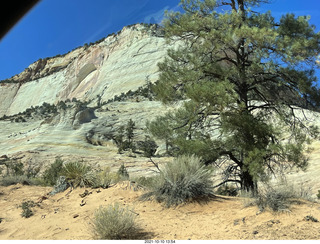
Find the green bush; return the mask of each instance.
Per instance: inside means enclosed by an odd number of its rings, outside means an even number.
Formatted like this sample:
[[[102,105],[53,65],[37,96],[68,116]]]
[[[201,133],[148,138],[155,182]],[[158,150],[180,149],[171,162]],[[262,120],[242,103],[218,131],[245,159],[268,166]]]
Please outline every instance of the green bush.
[[[148,136],[146,136],[144,141],[140,141],[138,144],[138,149],[142,150],[144,156],[149,158],[155,155],[156,151],[158,147],[155,141],[153,140]]]
[[[128,179],[129,177],[129,173],[127,171],[126,166],[125,168],[124,164],[122,164],[119,169],[117,173],[122,179]]]
[[[35,207],[37,205],[32,201],[25,201],[25,203],[24,201],[20,207],[22,208],[22,211],[21,216],[27,218],[31,217],[33,214],[33,210],[32,212],[31,207]]]
[[[23,163],[13,160],[10,160],[10,161],[6,163],[7,168],[8,172],[8,174],[16,176],[19,176],[24,175],[25,171],[24,173],[24,167]]]
[[[32,183],[32,181],[25,175],[7,175],[3,177],[2,176],[0,183],[1,186],[7,186],[14,185],[19,183],[25,185],[31,185]]]
[[[320,190],[318,190],[317,198],[320,199]]]
[[[237,196],[238,194],[238,190],[235,186],[223,185],[225,186],[221,186],[217,189],[216,194],[220,195],[229,196]]]
[[[131,211],[127,208],[124,208],[118,203],[105,207],[101,207],[95,212],[93,222],[93,229],[95,236],[99,239],[108,239],[112,240],[131,239],[135,239],[139,231],[139,228],[136,223],[136,215]]]
[[[43,178],[46,183],[51,186],[53,186],[57,183],[56,182],[61,174],[63,167],[63,161],[59,158],[57,158],[53,164],[51,164],[49,168],[45,170],[43,174]]]
[[[274,187],[269,186],[264,189],[260,190],[257,196],[256,197],[256,203],[260,209],[262,211],[268,208],[275,212],[283,211],[288,210],[292,202],[292,199],[297,197],[296,192],[295,194],[294,190],[289,187],[285,186],[282,186]]]
[[[0,181],[0,185],[5,186],[13,185],[19,183],[25,185],[42,185],[44,181],[41,181],[41,179],[36,177],[40,170],[40,167],[33,167],[29,164],[27,170],[24,170],[24,165],[20,162],[13,160],[9,160],[5,162],[5,166],[7,167],[6,173],[2,176]]]
[[[166,164],[159,176],[155,178],[155,184],[149,192],[142,195],[141,199],[143,200],[154,199],[159,202],[163,202],[168,207],[181,204],[190,201],[198,201],[207,200],[213,196],[213,183],[211,179],[212,174],[212,170],[203,164],[199,158],[195,156],[181,156]]]
[[[137,187],[141,187],[147,189],[151,189],[155,186],[156,182],[156,177],[149,177],[141,176],[137,178],[136,177],[133,181],[139,186]]]
[[[84,187],[89,186],[87,187],[93,186],[95,181],[94,176],[94,175],[91,170],[91,167],[81,162],[67,162],[69,163],[65,163],[62,170],[61,175],[65,176],[67,181],[74,187],[81,186],[79,187]]]
[[[110,172],[110,168],[108,167],[107,167],[103,170],[98,171],[95,175],[95,181],[93,186],[91,187],[95,188],[99,188],[100,187],[105,189],[109,187],[112,184],[114,184],[120,181],[120,177],[121,178],[118,173],[116,173]]]

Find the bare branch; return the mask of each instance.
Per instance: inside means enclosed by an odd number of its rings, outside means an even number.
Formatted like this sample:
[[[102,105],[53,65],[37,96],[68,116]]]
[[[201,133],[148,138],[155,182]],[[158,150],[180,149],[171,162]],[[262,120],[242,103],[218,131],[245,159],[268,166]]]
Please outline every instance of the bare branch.
[[[226,180],[222,182],[217,185],[213,186],[213,188],[216,188],[228,182],[234,182],[240,184],[241,184],[241,181],[239,180],[229,179],[227,180]]]
[[[150,160],[156,168],[157,168],[159,172],[162,172],[159,167],[157,162],[156,164],[152,159],[151,157],[149,158]]]

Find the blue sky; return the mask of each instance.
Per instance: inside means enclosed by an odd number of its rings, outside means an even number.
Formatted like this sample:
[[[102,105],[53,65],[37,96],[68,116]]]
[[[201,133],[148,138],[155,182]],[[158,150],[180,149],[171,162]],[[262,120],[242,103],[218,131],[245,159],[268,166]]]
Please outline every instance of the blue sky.
[[[43,0],[26,15],[16,25],[0,42],[0,80],[8,78],[14,75],[21,72],[32,63],[40,58],[50,57],[59,54],[63,54],[73,49],[86,43],[94,42],[109,34],[117,32],[127,25],[144,22],[146,23],[155,22],[160,22],[163,17],[164,10],[176,10],[180,0]],[[290,12],[296,13],[296,15],[311,15],[310,23],[317,25],[317,31],[320,31],[320,0],[272,0],[272,4],[265,5],[261,9],[265,11],[270,9],[274,17],[279,17],[283,14]]]

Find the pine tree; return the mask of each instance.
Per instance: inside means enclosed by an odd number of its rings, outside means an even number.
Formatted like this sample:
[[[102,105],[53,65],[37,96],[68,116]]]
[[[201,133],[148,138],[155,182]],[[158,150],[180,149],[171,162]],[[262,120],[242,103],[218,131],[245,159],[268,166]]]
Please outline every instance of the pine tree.
[[[269,1],[263,0],[181,0],[182,12],[167,13],[167,18],[164,23],[167,40],[176,43],[175,48],[169,50],[166,59],[159,64],[160,74],[159,81],[154,89],[158,99],[165,103],[172,103],[181,99],[185,100],[184,106],[175,112],[168,113],[166,117],[170,116],[173,121],[167,127],[168,131],[172,131],[171,143],[178,147],[180,154],[198,154],[208,163],[224,163],[225,181],[233,181],[239,183],[244,190],[256,191],[258,180],[267,179],[269,172],[274,173],[284,165],[305,168],[308,160],[304,153],[311,135],[316,135],[316,127],[307,127],[303,116],[298,115],[305,108],[317,110],[320,103],[320,93],[316,83],[315,73],[317,56],[320,51],[320,34],[315,32],[315,27],[309,24],[309,17],[286,14],[278,22],[273,18],[270,11],[261,14],[253,9]]]
[[[133,137],[134,139],[134,135],[135,123],[131,120],[133,119],[130,119],[127,124],[126,129],[126,136],[129,144],[131,145],[132,143]]]

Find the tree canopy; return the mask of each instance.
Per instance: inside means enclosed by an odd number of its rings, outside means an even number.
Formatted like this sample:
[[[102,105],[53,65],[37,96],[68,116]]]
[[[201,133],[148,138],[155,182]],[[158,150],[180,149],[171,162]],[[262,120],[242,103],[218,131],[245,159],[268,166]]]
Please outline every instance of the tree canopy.
[[[238,182],[244,190],[257,190],[257,180],[267,179],[270,172],[274,173],[278,167],[289,166],[306,167],[308,159],[304,153],[310,137],[317,134],[316,127],[307,126],[305,117],[300,114],[303,108],[318,110],[320,103],[320,95],[315,74],[317,56],[320,51],[320,34],[315,32],[315,26],[309,24],[309,16],[296,16],[290,13],[283,15],[278,22],[272,17],[271,12],[261,13],[255,11],[255,7],[269,2],[266,0],[181,0],[182,12],[169,12],[164,23],[166,39],[170,42],[175,43],[175,47],[169,50],[164,61],[159,63],[160,77],[154,89],[158,99],[165,103],[173,103],[179,100],[185,101],[181,108],[164,116],[162,122],[160,118],[150,123],[148,127],[165,126],[170,133],[166,138],[179,154],[195,154],[202,157],[206,163],[214,163],[224,168],[225,181]],[[170,118],[171,123],[162,123]]]

